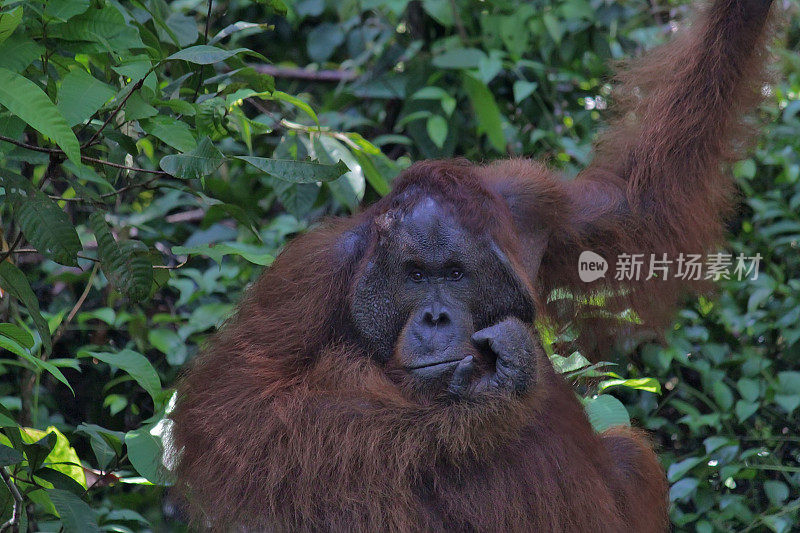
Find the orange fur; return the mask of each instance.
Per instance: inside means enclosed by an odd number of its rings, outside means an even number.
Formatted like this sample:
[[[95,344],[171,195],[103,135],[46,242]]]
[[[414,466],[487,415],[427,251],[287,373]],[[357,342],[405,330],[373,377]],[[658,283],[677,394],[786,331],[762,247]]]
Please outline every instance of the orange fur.
[[[180,383],[173,438],[179,452],[178,485],[186,493],[197,525],[217,530],[324,531],[663,531],[667,528],[666,479],[649,444],[639,431],[619,427],[598,435],[592,429],[577,398],[539,350],[535,388],[523,395],[451,403],[423,400],[410,395],[388,378],[384,368],[366,355],[349,322],[349,296],[376,238],[374,221],[396,205],[409,205],[421,194],[446,199],[466,229],[493,238],[542,311],[556,320],[580,320],[587,304],[549,300],[552,289],[566,289],[581,298],[607,288],[627,290],[619,300],[606,299],[611,310],[632,306],[650,325],[662,324],[678,291],[673,282],[583,284],[577,280],[577,254],[590,248],[610,258],[620,252],[702,252],[718,242],[732,187],[719,169],[741,131],[741,116],[756,102],[764,52],[762,32],[766,11],[758,11],[759,0],[717,0],[689,31],[620,74],[617,120],[602,137],[594,163],[572,182],[565,182],[537,163],[517,159],[478,167],[462,161],[416,163],[397,180],[392,193],[357,216],[332,222],[293,241],[244,297],[235,316],[219,332]]]

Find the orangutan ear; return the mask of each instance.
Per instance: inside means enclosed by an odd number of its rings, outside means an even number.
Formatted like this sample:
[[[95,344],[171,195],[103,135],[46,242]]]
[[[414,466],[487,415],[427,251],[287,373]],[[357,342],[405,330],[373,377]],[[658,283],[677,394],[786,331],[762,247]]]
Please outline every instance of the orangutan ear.
[[[340,235],[335,244],[335,255],[337,259],[343,263],[354,264],[360,261],[366,251],[369,241],[371,224],[369,220],[360,223],[348,230],[346,230]]]

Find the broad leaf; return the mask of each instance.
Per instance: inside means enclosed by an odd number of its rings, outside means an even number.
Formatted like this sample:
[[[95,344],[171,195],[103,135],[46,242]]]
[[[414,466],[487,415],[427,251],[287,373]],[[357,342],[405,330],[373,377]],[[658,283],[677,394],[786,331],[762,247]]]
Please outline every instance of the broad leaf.
[[[630,419],[628,413],[624,405],[614,397],[609,395],[599,395],[589,401],[585,408],[588,417],[595,431],[600,432],[617,425],[630,426]]]
[[[176,255],[203,255],[208,257],[220,264],[223,257],[227,255],[235,255],[240,256],[252,263],[265,266],[271,264],[273,260],[273,256],[265,251],[261,247],[237,242],[229,243],[205,244],[187,247],[183,246],[172,247],[172,253]]]
[[[289,103],[302,110],[311,118],[315,121],[315,122],[319,127],[319,122],[318,117],[311,107],[305,102],[299,98],[280,91],[273,91],[271,98]]]
[[[154,484],[169,484],[171,480],[162,462],[162,457],[164,452],[161,438],[151,433],[152,425],[146,425],[127,433],[124,441],[127,447],[128,457],[132,464],[140,474]]]
[[[67,21],[75,16],[85,12],[90,7],[90,0],[47,0],[44,12],[46,16],[62,21]]]
[[[58,145],[73,162],[80,165],[80,145],[65,118],[44,92],[36,84],[16,73],[4,68],[0,68],[0,103],[12,113],[23,120],[36,130],[49,137]]]
[[[144,47],[137,28],[127,23],[120,10],[113,6],[109,5],[98,9],[90,9],[85,12],[73,17],[66,23],[52,25],[48,30],[48,34],[70,41],[93,41],[110,51],[121,52],[130,49]]]
[[[22,453],[15,449],[11,447],[4,445],[0,445],[0,467],[2,467],[17,464],[24,460]]]
[[[1,43],[8,39],[21,22],[23,17],[23,10],[22,6],[16,6],[18,7],[5,12],[0,12],[0,43]]]
[[[446,139],[448,131],[447,121],[441,116],[435,115],[428,118],[426,126],[427,126],[427,131],[430,138],[438,148],[442,148]]]
[[[168,145],[182,152],[190,152],[196,149],[197,143],[189,127],[186,123],[167,116],[159,116],[142,123],[143,129]]]
[[[26,237],[39,252],[58,263],[69,266],[78,266],[77,255],[82,248],[78,235],[67,214],[52,200],[36,189],[24,178],[6,170],[0,181],[13,205],[14,217]]]
[[[504,153],[506,148],[506,142],[502,127],[502,118],[498,107],[493,95],[485,84],[468,73],[464,73],[462,77],[464,87],[469,97],[475,112],[478,124],[478,128],[480,132],[486,133],[492,146],[499,152]]]
[[[47,492],[52,502],[59,514],[62,521],[63,529],[66,533],[99,533],[100,529],[97,522],[94,510],[79,497],[71,492],[59,489],[50,489]]]
[[[481,50],[474,48],[457,48],[445,52],[434,57],[432,61],[433,65],[438,68],[449,69],[462,69],[477,68],[481,60],[486,58],[486,54]]]
[[[295,183],[310,183],[332,181],[350,170],[340,159],[334,166],[307,161],[284,160],[247,156],[237,156],[237,158],[243,160],[269,175],[278,179]]]
[[[8,323],[0,323],[0,335],[13,340],[22,346],[29,349],[34,346],[34,340],[28,331],[25,330],[14,324]]]
[[[197,179],[215,172],[224,161],[224,156],[213,144],[206,136],[198,144],[195,150],[182,154],[169,155],[162,158],[159,164],[162,170],[178,178],[187,179]]]
[[[161,384],[159,376],[147,358],[143,355],[127,348],[116,353],[108,352],[96,352],[85,350],[78,351],[78,357],[85,358],[94,358],[121,369],[127,373],[139,383],[151,396],[157,403],[161,392]]]
[[[32,40],[28,37],[21,34],[10,36],[5,42],[0,43],[0,68],[5,68],[15,72],[21,72],[44,53],[44,48]]]
[[[0,287],[19,300],[25,306],[32,318],[42,339],[42,343],[45,353],[49,353],[52,348],[50,332],[47,321],[41,315],[38,300],[36,296],[31,289],[25,276],[18,268],[8,261],[3,261],[0,265]]]
[[[148,297],[153,280],[153,272],[152,265],[146,254],[148,247],[139,241],[124,241],[120,243],[116,242],[101,213],[96,212],[89,216],[90,225],[97,239],[98,245],[98,253],[102,268],[107,277],[115,287],[133,301],[141,301]]]
[[[196,45],[179,51],[166,58],[166,60],[182,60],[200,65],[212,64],[223,61],[240,53],[245,52],[252,54],[255,53],[246,48],[239,48],[228,50],[221,49],[213,46],[205,45]]]
[[[69,72],[63,79],[59,89],[57,106],[64,116],[70,126],[74,126],[83,122],[94,114],[104,104],[114,97],[115,91],[109,86],[93,77],[80,67]]]

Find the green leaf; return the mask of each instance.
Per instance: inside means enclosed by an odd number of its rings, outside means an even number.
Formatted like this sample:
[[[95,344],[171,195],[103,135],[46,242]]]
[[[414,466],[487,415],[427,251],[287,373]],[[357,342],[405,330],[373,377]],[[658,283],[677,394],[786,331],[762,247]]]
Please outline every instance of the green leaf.
[[[267,29],[271,27],[271,25],[267,23],[254,23],[243,21],[239,21],[225,27],[214,36],[207,44],[213,45],[232,34],[243,30],[262,29]]]
[[[223,61],[240,53],[245,52],[252,54],[256,54],[247,48],[239,48],[228,50],[221,49],[213,46],[205,45],[196,45],[179,51],[166,58],[166,60],[183,60],[191,63],[204,65],[217,63]]]
[[[141,122],[143,130],[156,137],[168,145],[182,152],[192,152],[197,146],[196,141],[188,125],[184,122],[168,116],[160,116]]]
[[[771,504],[779,508],[789,497],[789,488],[784,482],[775,480],[766,480],[764,483],[764,490]]]
[[[15,72],[21,72],[44,53],[44,48],[25,35],[18,34],[10,37],[4,42],[0,43],[0,68],[5,68]]]
[[[296,97],[280,91],[272,91],[271,98],[289,103],[302,110],[311,118],[315,121],[318,127],[319,125],[319,121],[317,115],[307,103]]]
[[[139,474],[155,484],[165,485],[171,482],[170,477],[162,464],[163,446],[161,439],[151,433],[152,425],[146,425],[136,430],[130,431],[126,434],[125,441],[129,460]]]
[[[438,68],[447,69],[464,69],[477,68],[481,60],[487,57],[485,53],[481,50],[476,48],[455,48],[434,57],[432,61],[433,65]]]
[[[671,486],[669,496],[669,501],[683,500],[687,499],[690,495],[694,493],[700,483],[697,478],[683,478]]]
[[[98,425],[82,423],[77,427],[77,431],[85,434],[90,437],[90,444],[101,469],[106,469],[117,456],[121,455],[122,449],[122,443],[125,437],[125,433],[108,430]]]
[[[36,470],[35,477],[39,480],[44,480],[51,484],[51,488],[68,491],[80,497],[86,492],[86,486],[78,482],[68,475],[56,469],[48,467],[42,467]]]
[[[448,130],[447,121],[441,116],[435,115],[428,118],[426,126],[428,135],[437,147],[441,149],[442,148],[447,137]]]
[[[172,247],[172,253],[176,255],[205,255],[221,265],[223,257],[227,255],[235,255],[240,256],[252,263],[265,266],[271,264],[274,258],[261,247],[237,242],[229,243],[205,244],[187,247],[183,246]]]
[[[591,362],[584,357],[579,351],[574,351],[569,357],[565,357],[555,354],[550,359],[558,373],[566,373],[576,371],[586,367],[591,366]]]
[[[600,395],[588,401],[585,409],[588,417],[595,431],[601,432],[611,427],[620,425],[625,426],[630,426],[630,419],[627,411],[624,405],[614,397],[609,395]]]
[[[116,353],[108,352],[97,352],[86,350],[80,350],[77,357],[86,358],[94,358],[119,368],[126,372],[133,378],[149,393],[156,403],[161,395],[161,384],[159,376],[147,358],[143,355],[135,351],[128,349],[124,349]]]
[[[14,218],[19,225],[24,235],[39,252],[58,263],[69,266],[78,266],[77,255],[82,248],[79,237],[68,216],[55,202],[39,191],[31,187],[28,181],[7,171],[4,176],[0,178],[0,182],[6,189],[7,194],[13,205]]]
[[[21,22],[23,17],[23,10],[22,6],[18,6],[10,11],[0,13],[0,43],[1,43],[8,39]]]
[[[619,386],[661,394],[661,389],[660,384],[656,378],[636,378],[634,379],[615,379],[602,381],[598,387],[601,392],[613,387]]]
[[[4,68],[0,68],[0,104],[38,131],[50,138],[64,151],[68,158],[77,164],[80,164],[80,145],[65,118],[44,92],[33,82],[16,73]]]
[[[307,39],[307,51],[309,56],[314,62],[323,63],[329,59],[340,45],[344,42],[345,34],[340,25],[329,22],[324,22],[315,26],[309,33]]]
[[[80,67],[69,72],[63,79],[58,92],[58,101],[57,106],[71,127],[80,124],[90,117],[104,104],[114,97],[115,92],[111,87],[95,78]]]
[[[124,52],[131,49],[144,47],[137,28],[127,22],[119,9],[111,5],[107,5],[99,9],[91,9],[73,17],[67,23],[53,24],[48,27],[48,35],[70,41],[89,41],[97,43],[107,50],[117,52]]]
[[[682,478],[692,469],[703,461],[703,459],[699,457],[690,457],[688,458],[674,463],[669,467],[667,472],[668,480],[673,483]]]
[[[755,380],[747,378],[741,378],[737,383],[737,388],[744,399],[750,402],[754,402],[757,401],[760,395],[760,389],[759,385]]]
[[[479,132],[486,133],[492,146],[499,152],[505,152],[506,146],[505,138],[502,127],[502,118],[496,102],[493,96],[485,84],[468,73],[464,73],[462,77],[464,87],[469,97],[476,114]]]
[[[311,183],[332,181],[349,171],[349,167],[340,160],[335,165],[329,165],[308,161],[282,160],[248,156],[235,156],[271,176],[284,181],[295,183]]]
[[[378,171],[369,155],[365,152],[360,150],[353,150],[353,154],[357,159],[366,179],[375,190],[377,192],[382,196],[384,196],[390,192],[390,186],[385,177]]]
[[[46,16],[65,22],[75,16],[85,12],[90,7],[90,0],[47,0],[44,12]]]
[[[8,261],[3,261],[0,265],[0,287],[19,300],[25,307],[32,318],[41,337],[45,353],[49,353],[52,348],[49,326],[47,322],[41,315],[38,300],[31,289],[25,276],[18,268]]]
[[[50,489],[47,492],[61,519],[64,531],[67,533],[99,533],[100,529],[97,522],[94,510],[79,497],[71,492],[59,489]]]
[[[0,467],[8,466],[20,463],[24,460],[23,454],[17,450],[11,447],[4,445],[0,445]]]
[[[739,421],[742,422],[757,412],[759,405],[758,403],[745,401],[746,400],[738,400],[735,405],[735,412]]]
[[[152,265],[146,254],[148,248],[139,241],[125,241],[118,243],[114,238],[101,213],[95,212],[90,215],[89,222],[98,242],[98,254],[103,272],[115,287],[133,301],[140,301],[148,298],[153,280],[153,272]]]
[[[316,183],[292,183],[280,180],[274,180],[272,185],[279,201],[289,213],[293,215],[297,218],[301,218],[307,214],[312,208],[319,194],[320,189]]]
[[[224,156],[213,144],[208,137],[203,137],[193,151],[183,154],[178,154],[168,155],[162,158],[159,164],[160,168],[175,177],[185,179],[197,179],[210,174],[216,171],[224,161]]]
[[[530,82],[522,80],[519,80],[514,83],[513,88],[514,99],[515,103],[519,104],[529,96],[537,89],[538,83],[534,82]]]
[[[13,340],[22,346],[28,349],[32,348],[34,345],[34,340],[29,332],[11,323],[0,323],[0,335]]]
[[[730,388],[722,380],[716,381],[712,384],[712,394],[717,404],[723,411],[729,411],[734,403],[734,395]]]

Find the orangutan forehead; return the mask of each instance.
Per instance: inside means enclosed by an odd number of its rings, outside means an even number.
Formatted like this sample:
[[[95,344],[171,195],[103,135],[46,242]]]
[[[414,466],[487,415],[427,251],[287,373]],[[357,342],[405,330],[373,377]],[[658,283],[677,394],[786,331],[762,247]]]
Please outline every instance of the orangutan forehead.
[[[376,224],[381,240],[386,243],[397,246],[409,252],[425,252],[429,253],[439,248],[448,248],[474,245],[477,241],[463,226],[454,213],[452,207],[430,196],[425,196],[407,207],[389,210],[376,218]]]

